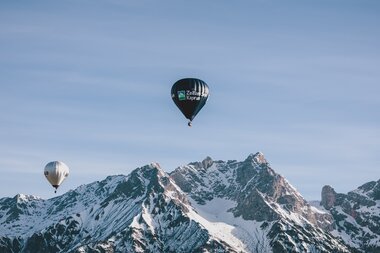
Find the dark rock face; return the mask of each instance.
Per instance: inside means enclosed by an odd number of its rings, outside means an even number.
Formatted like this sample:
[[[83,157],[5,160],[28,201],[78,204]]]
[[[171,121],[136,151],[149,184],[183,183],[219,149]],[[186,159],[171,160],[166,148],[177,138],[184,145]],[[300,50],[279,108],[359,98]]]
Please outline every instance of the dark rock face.
[[[279,219],[279,215],[274,211],[270,205],[268,205],[264,198],[265,198],[259,191],[255,190],[250,192],[243,201],[240,201],[235,209],[233,209],[233,213],[236,217],[240,216],[246,220],[267,221],[273,221]]]
[[[225,199],[237,202],[235,207],[229,210],[235,217],[239,217],[245,220],[264,222],[268,232],[266,236],[271,242],[273,252],[333,252],[349,252],[348,248],[344,246],[331,235],[319,235],[333,228],[333,223],[331,214],[319,212],[314,212],[310,206],[302,197],[282,176],[275,173],[261,153],[251,154],[244,162],[228,161],[229,162],[216,161],[206,170],[201,165],[194,163],[178,168],[170,174],[171,178],[196,202],[201,205],[205,205],[214,199]],[[288,220],[296,216],[301,220],[307,220],[308,225]],[[298,240],[299,244],[294,244],[297,240],[292,236],[303,238]],[[317,239],[323,237],[323,242]],[[266,252],[261,249],[256,252]],[[289,240],[290,233],[293,239]],[[291,224],[291,228],[285,230]]]
[[[346,239],[346,243],[354,246],[358,252],[365,252],[371,253],[380,252],[380,204],[377,198],[380,185],[380,180],[366,183],[357,189],[346,194],[337,193],[330,187],[325,186],[322,190],[322,199],[321,204],[330,211],[334,219],[334,234],[346,234],[342,238]]]
[[[52,225],[42,232],[33,234],[30,238],[27,239],[25,244],[23,248],[23,252],[28,253],[58,252],[68,252],[70,248],[66,246],[69,246],[72,242],[76,240],[80,232],[79,223],[71,218],[69,218],[64,221],[57,224]]]
[[[21,251],[22,247],[22,238],[18,237],[9,238],[7,237],[0,237],[0,253],[16,253]]]
[[[321,199],[321,204],[325,209],[329,210],[335,205],[336,199],[336,193],[334,189],[330,186],[327,185],[322,188]]]
[[[347,252],[353,252],[352,249],[339,249],[333,244],[320,243],[322,240],[323,242],[330,241],[334,241],[335,239],[333,236],[327,233],[321,235],[318,231],[315,231],[313,226],[309,225],[303,226],[292,224],[285,224],[279,221],[274,224],[269,234],[270,237],[276,238],[276,240],[271,241],[271,245],[274,253],[302,252],[318,252],[329,253],[334,252],[338,253]],[[292,242],[287,241],[287,237],[292,237]]]
[[[203,168],[207,169],[212,166],[213,162],[212,158],[210,157],[206,157],[202,162],[202,164]]]

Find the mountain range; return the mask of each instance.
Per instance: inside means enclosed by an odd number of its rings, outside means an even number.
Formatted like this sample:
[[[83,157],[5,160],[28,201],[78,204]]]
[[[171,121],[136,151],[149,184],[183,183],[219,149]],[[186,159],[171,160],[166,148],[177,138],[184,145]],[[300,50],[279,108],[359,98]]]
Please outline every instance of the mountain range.
[[[337,193],[330,185],[322,188],[321,201],[309,203],[285,178],[274,171],[261,152],[249,155],[244,161],[215,161],[208,157],[200,162],[195,162],[179,167],[170,173],[165,172],[158,163],[153,163],[134,170],[128,175],[109,176],[104,180],[81,186],[55,198],[45,199],[30,195],[19,194],[12,198],[0,198],[0,253],[15,253],[64,252],[77,253],[92,252],[236,252],[268,253],[297,252],[366,252],[371,253],[380,252],[380,180],[369,182],[346,194]]]

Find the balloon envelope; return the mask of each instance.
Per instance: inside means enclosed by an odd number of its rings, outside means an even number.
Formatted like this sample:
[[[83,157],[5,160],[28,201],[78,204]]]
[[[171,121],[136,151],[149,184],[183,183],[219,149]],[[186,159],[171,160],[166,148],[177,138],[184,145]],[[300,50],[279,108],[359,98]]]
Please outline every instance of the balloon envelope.
[[[69,169],[67,165],[62,162],[58,161],[54,161],[50,162],[46,165],[44,170],[44,174],[46,178],[53,187],[57,189],[64,180],[69,174]]]
[[[207,84],[203,81],[199,79],[193,78],[186,78],[177,81],[172,87],[171,91],[171,95],[173,100],[176,105],[184,115],[191,122],[198,113],[200,111],[207,101],[209,96],[209,88]]]

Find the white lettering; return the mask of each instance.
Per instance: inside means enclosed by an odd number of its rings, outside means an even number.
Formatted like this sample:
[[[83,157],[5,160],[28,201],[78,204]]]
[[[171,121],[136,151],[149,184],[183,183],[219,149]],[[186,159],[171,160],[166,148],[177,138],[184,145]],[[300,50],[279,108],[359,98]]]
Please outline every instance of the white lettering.
[[[202,93],[200,92],[187,90],[186,93],[187,99],[190,100],[195,100],[193,99],[189,99],[189,97],[197,96],[198,97],[207,97],[207,93],[203,92],[205,93]],[[201,99],[196,99],[199,100]]]

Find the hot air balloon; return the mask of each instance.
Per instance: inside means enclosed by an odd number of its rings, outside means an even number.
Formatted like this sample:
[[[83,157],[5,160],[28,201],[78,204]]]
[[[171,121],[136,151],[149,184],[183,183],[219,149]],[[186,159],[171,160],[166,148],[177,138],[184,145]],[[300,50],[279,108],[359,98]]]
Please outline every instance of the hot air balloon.
[[[209,94],[209,88],[207,84],[203,81],[199,79],[193,78],[184,78],[174,83],[171,90],[171,96],[174,102],[187,119],[189,119],[188,125],[191,127],[192,121],[208,100]]]
[[[45,176],[49,182],[55,189],[55,193],[60,185],[65,179],[69,174],[69,169],[67,165],[62,162],[58,161],[53,161],[51,162],[50,162],[45,166],[44,173]]]

